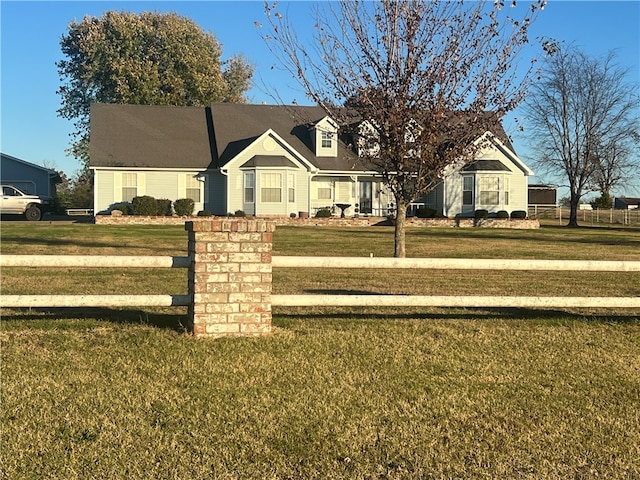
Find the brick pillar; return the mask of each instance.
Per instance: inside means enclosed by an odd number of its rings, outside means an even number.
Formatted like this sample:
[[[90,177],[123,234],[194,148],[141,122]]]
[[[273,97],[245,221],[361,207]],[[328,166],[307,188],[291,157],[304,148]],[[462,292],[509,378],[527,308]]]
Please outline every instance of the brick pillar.
[[[268,335],[271,331],[271,301],[272,267],[271,262],[272,240],[275,222],[251,219],[203,219],[186,222],[184,228],[188,231],[190,264],[188,282],[192,302],[189,308],[189,326],[195,337],[246,336]]]

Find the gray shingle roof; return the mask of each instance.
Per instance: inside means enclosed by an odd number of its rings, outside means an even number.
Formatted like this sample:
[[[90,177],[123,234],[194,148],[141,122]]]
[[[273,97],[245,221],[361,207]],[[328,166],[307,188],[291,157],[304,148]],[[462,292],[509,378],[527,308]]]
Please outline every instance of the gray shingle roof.
[[[95,167],[185,168],[206,169],[212,162],[211,136],[205,108],[197,107],[152,106],[112,104],[93,104],[91,110],[90,166]]]
[[[337,157],[316,157],[310,133],[314,124],[326,116],[325,110],[316,106],[284,106],[219,103],[206,107],[186,107],[110,104],[92,104],[91,112],[90,166],[95,167],[171,168],[205,169],[222,167],[268,130],[272,130],[300,155],[317,168],[329,172],[371,171],[372,167],[364,165],[345,141],[339,140]],[[492,131],[511,148],[507,137],[498,123]]]
[[[468,165],[463,168],[463,171],[512,171],[499,160],[484,159],[474,161]]]
[[[357,157],[342,141],[338,143],[338,157],[317,157],[314,153],[310,131],[313,125],[327,115],[321,107],[307,106],[281,106],[220,103],[211,105],[215,136],[215,144],[220,166],[223,166],[268,129],[272,130],[297,152],[312,164],[322,170],[344,171],[361,170]]]

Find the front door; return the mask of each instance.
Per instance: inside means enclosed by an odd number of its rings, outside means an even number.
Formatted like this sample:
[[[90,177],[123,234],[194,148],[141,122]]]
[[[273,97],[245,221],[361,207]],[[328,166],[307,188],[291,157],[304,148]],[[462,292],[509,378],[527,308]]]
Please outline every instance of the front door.
[[[359,205],[360,213],[365,214],[372,214],[372,181],[360,181],[359,184]]]

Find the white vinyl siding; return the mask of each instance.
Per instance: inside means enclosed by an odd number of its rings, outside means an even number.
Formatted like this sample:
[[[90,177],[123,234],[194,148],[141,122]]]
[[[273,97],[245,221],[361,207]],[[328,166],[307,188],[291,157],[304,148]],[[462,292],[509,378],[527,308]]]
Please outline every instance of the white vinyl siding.
[[[145,194],[158,199],[177,199],[179,194],[178,183],[178,179],[176,174],[171,172],[147,172],[145,176]]]
[[[352,194],[351,196],[353,182],[352,182],[347,179],[341,179],[337,184],[336,201],[343,203],[348,203],[352,201]]]
[[[115,177],[114,172],[106,171],[95,171],[94,202],[94,207],[96,212],[107,211],[110,206],[116,202],[115,193]]]

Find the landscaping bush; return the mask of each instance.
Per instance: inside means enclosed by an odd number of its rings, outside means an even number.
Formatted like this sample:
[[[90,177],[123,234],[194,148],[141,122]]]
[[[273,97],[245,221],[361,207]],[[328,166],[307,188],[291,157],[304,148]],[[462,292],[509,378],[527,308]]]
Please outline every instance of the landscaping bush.
[[[246,215],[244,211],[242,210],[236,210],[234,214],[235,217],[245,217]]]
[[[197,213],[198,218],[199,217],[211,217],[212,215],[212,213],[210,211],[206,210],[202,210]]]
[[[187,198],[177,199],[174,203],[174,209],[175,213],[179,216],[190,216],[193,214],[194,206],[194,200]]]
[[[507,219],[509,218],[509,214],[507,211],[503,210],[497,212],[496,217],[500,219]]]
[[[511,218],[514,219],[526,219],[528,214],[527,213],[526,211],[522,210],[516,210],[511,213]]]
[[[141,196],[137,197],[134,197],[132,201],[133,215],[149,216],[154,216],[158,214],[158,206],[157,202],[155,198],[150,196]]]
[[[435,209],[423,207],[421,207],[416,210],[416,217],[421,218],[435,218],[437,213]]]
[[[133,212],[132,206],[130,203],[126,202],[122,202],[116,204],[111,207],[111,211],[112,211],[116,210],[122,212],[123,215],[131,215]]]
[[[331,211],[330,207],[326,207],[318,210],[315,216],[317,218],[326,218],[331,217]]]
[[[168,199],[158,199],[156,200],[157,204],[157,215],[166,216],[172,216],[172,201]]]
[[[479,209],[474,212],[474,218],[477,219],[486,219],[489,217],[489,213],[488,210],[484,209]]]

